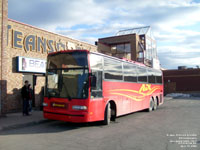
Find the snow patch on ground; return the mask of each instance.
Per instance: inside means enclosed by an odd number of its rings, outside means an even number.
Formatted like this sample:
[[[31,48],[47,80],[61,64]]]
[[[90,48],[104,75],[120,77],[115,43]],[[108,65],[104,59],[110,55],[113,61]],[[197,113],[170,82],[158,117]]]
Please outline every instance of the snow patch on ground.
[[[191,95],[190,94],[176,93],[171,93],[166,95],[168,97],[178,98],[176,97],[187,98],[191,97]]]

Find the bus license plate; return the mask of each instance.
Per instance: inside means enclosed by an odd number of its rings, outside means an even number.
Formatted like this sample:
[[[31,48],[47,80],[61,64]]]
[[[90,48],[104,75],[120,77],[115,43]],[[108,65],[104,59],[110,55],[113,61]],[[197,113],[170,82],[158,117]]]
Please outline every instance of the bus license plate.
[[[52,103],[52,107],[62,108],[66,108],[66,104],[62,103]]]

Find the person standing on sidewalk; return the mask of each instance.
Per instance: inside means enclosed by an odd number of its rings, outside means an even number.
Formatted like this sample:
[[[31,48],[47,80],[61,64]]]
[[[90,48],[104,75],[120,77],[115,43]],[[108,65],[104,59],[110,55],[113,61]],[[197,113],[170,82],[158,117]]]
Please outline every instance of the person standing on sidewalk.
[[[25,84],[22,88],[21,93],[23,101],[23,115],[27,115],[28,117],[29,113],[28,109],[29,105],[29,95],[30,97],[29,92],[30,94],[28,87],[29,83],[26,79]]]
[[[33,112],[32,111],[32,105],[33,95],[33,91],[31,85],[31,84],[28,85],[29,95],[29,113]]]

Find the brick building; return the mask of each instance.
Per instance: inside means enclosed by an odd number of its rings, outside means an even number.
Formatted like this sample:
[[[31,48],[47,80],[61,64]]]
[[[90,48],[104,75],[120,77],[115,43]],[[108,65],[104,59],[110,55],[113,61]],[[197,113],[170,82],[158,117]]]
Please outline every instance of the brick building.
[[[96,51],[97,47],[93,45],[80,41],[60,35],[50,32],[25,24],[7,18],[8,12],[7,0],[2,0],[0,3],[0,34],[1,32],[0,41],[0,76],[1,80],[0,89],[0,112],[3,113],[18,111],[21,109],[21,98],[20,91],[23,84],[25,80],[29,80],[29,81],[33,86],[35,82],[36,83],[33,87],[35,95],[34,105],[37,107],[40,107],[41,103],[42,90],[44,85],[45,80],[44,75],[44,71],[39,70],[45,68],[44,64],[48,53],[62,50],[67,49],[87,49],[92,51]],[[22,60],[26,61],[30,67],[34,67],[30,70],[22,69],[23,65]],[[39,66],[40,69],[36,68]]]
[[[191,93],[193,94],[200,93],[200,69],[196,68],[198,69],[187,69],[169,70],[163,70],[164,86],[164,90],[165,95],[169,93]]]
[[[121,58],[125,58],[142,63],[143,63],[148,66],[155,68],[160,69],[160,64],[157,56],[156,43],[156,42],[152,34],[150,26],[144,26],[146,27],[141,27],[119,31],[115,36],[103,38],[98,39],[98,51],[102,53],[110,55]]]

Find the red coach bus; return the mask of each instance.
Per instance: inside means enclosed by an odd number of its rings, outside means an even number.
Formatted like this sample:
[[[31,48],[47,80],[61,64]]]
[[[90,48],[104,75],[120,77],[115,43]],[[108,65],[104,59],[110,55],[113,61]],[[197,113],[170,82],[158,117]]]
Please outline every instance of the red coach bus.
[[[90,52],[86,50],[69,50],[63,51],[48,54],[47,64],[45,96],[43,106],[44,117],[49,119],[70,122],[88,122],[101,121],[105,124],[109,124],[111,120],[114,121],[116,117],[138,111],[146,109],[149,111],[156,110],[159,105],[163,104],[163,94],[162,73],[161,71],[150,68],[138,63],[117,58],[105,55],[100,53]]]

